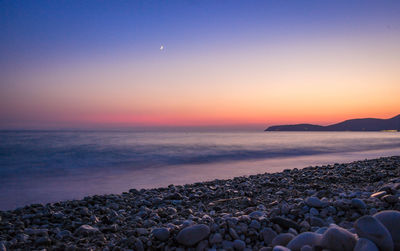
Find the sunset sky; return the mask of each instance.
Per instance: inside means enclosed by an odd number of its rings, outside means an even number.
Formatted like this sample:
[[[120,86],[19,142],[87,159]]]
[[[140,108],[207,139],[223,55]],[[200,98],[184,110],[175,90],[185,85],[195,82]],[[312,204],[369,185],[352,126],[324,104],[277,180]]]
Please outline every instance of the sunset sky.
[[[0,128],[59,128],[145,126],[223,126],[233,125],[248,126],[306,122],[328,124],[351,118],[373,117],[387,118],[400,114],[400,1],[211,1],[10,1],[0,1]]]

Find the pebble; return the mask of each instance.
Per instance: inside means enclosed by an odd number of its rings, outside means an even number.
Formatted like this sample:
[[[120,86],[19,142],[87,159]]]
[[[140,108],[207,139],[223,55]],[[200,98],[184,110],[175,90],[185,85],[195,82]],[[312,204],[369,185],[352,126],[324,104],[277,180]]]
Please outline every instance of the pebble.
[[[169,230],[166,228],[155,228],[157,229],[153,229],[152,233],[155,238],[161,241],[165,241],[168,240],[168,239],[170,235]]]
[[[400,212],[398,211],[390,210],[386,210],[375,214],[374,215],[373,217],[380,221],[385,227],[389,232],[391,234],[392,240],[394,244],[394,250],[400,250]]]
[[[377,192],[371,195],[370,197],[375,198],[380,198],[388,193],[385,191],[380,191],[382,192]]]
[[[293,251],[300,251],[303,246],[306,245],[314,246],[319,245],[319,244],[321,241],[322,235],[311,232],[303,232],[294,238],[287,244],[287,248],[291,249]]]
[[[329,250],[321,244],[324,238],[330,251],[351,249],[345,245],[354,245],[354,249],[365,250],[375,250],[381,243],[373,238],[379,238],[372,233],[372,237],[361,236],[354,227],[354,222],[365,214],[369,214],[386,229],[386,236],[390,236],[396,249],[400,251],[399,244],[400,235],[399,224],[400,205],[397,200],[400,194],[400,156],[299,169],[288,170],[278,173],[267,173],[223,180],[216,180],[185,185],[173,185],[162,188],[132,190],[121,194],[97,195],[86,197],[82,200],[63,201],[44,205],[35,204],[8,211],[0,211],[0,247],[7,250],[102,250],[106,251],[117,250],[213,250],[255,250],[270,251],[274,249],[288,250],[289,246],[301,242],[294,250],[307,251],[311,249],[320,250]],[[347,238],[350,240],[346,244],[340,243]],[[373,232],[380,229],[373,226]],[[335,245],[328,244],[333,240]]]
[[[85,236],[92,235],[100,233],[100,230],[97,228],[93,227],[89,225],[81,225],[74,233],[74,235],[80,236],[81,235]]]
[[[355,246],[353,251],[379,251],[378,247],[373,242],[368,239],[363,238],[359,238]]]
[[[364,201],[360,199],[356,198],[355,198],[351,200],[351,205],[356,208],[359,209],[365,209],[366,207],[366,205]]]
[[[246,246],[245,242],[241,240],[237,240],[239,239],[235,240],[234,239],[233,246],[235,250],[244,250]]]
[[[72,236],[72,233],[71,232],[67,230],[62,230],[64,231],[61,231],[56,234],[56,238],[60,240],[64,240],[62,239],[70,237]]]
[[[277,245],[279,246],[275,246],[272,250],[273,251],[292,251],[288,248],[283,246]]]
[[[44,237],[41,237],[35,240],[35,244],[39,246],[47,246],[51,244],[51,240],[46,236],[42,236]]]
[[[278,216],[271,219],[272,222],[277,224],[281,226],[286,229],[293,228],[297,230],[300,228],[298,224],[292,220],[282,217]]]
[[[269,228],[265,228],[260,232],[262,233],[260,233],[262,237],[265,244],[266,245],[267,245],[271,244],[274,238],[276,238],[277,234],[273,229],[268,227]]]
[[[184,245],[187,246],[192,246],[204,239],[207,238],[210,233],[210,229],[207,225],[201,224],[197,224],[199,225],[195,225],[187,227],[181,230],[178,234],[176,238],[179,243]]]
[[[290,233],[281,233],[272,240],[271,245],[274,246],[279,245],[283,246],[287,246],[287,244],[296,236]]]
[[[313,251],[313,249],[310,245],[306,245],[302,247],[300,251]]]
[[[328,206],[328,204],[327,203],[320,200],[319,198],[315,197],[310,197],[306,199],[305,202],[308,206],[316,208],[322,208]]]
[[[394,204],[398,202],[399,202],[399,197],[394,195],[386,195],[381,198],[381,199],[386,202],[389,203]]]
[[[210,242],[211,244],[215,244],[219,243],[223,241],[222,235],[220,233],[216,233],[211,237]]]
[[[356,236],[347,230],[338,226],[330,226],[324,233],[321,240],[321,246],[322,246],[333,251],[352,251],[357,241]]]
[[[363,216],[356,221],[354,225],[356,232],[359,236],[373,241],[380,250],[387,251],[385,250],[392,251],[393,249],[393,243],[391,235],[384,225],[380,221],[375,218],[371,216]]]

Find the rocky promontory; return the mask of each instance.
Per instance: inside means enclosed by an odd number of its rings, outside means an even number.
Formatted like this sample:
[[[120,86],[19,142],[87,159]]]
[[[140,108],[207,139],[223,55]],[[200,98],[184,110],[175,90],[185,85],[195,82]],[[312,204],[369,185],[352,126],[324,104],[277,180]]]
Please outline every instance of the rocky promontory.
[[[10,211],[0,211],[0,250],[264,250],[291,250],[296,251],[319,250],[400,250],[400,156],[391,157],[347,163],[287,170],[277,173],[268,173],[224,180],[217,180],[187,185],[141,190],[132,189],[128,192],[117,195],[99,195],[87,197],[81,200],[65,201],[43,205],[37,204],[27,206]]]

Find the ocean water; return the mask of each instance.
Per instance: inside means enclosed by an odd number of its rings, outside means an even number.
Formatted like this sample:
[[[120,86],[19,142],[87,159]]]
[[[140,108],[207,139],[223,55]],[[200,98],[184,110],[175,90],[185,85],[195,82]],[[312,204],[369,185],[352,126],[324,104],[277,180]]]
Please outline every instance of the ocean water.
[[[287,168],[300,168],[312,165],[346,162],[355,160],[385,156],[400,155],[400,133],[382,132],[265,132],[231,131],[227,132],[209,131],[156,131],[0,131],[0,210],[7,210],[33,203],[44,203],[70,199],[79,199],[88,195],[118,193],[134,188],[148,188],[226,178],[237,176],[280,171]]]

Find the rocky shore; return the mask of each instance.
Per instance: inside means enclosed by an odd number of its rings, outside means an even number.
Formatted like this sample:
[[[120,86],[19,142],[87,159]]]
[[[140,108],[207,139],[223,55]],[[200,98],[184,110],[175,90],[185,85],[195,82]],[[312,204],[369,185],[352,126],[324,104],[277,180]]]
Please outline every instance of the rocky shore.
[[[132,189],[128,192],[117,195],[90,196],[81,200],[67,201],[43,205],[37,204],[31,205],[11,211],[0,211],[0,250],[187,250],[292,250],[296,251],[319,250],[400,250],[400,156],[392,157],[300,169],[286,170],[279,173],[268,173],[225,180],[217,180],[180,186],[143,190]]]

